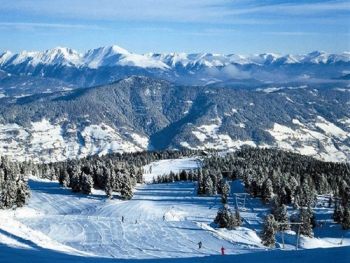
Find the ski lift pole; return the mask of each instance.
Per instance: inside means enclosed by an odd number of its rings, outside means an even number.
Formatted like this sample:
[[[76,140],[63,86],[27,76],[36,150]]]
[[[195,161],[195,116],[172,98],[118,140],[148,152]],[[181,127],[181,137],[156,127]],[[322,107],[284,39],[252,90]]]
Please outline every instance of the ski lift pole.
[[[239,209],[238,204],[237,198],[237,194],[235,194],[236,208]]]
[[[246,195],[247,197],[246,193],[244,196],[244,200],[243,207],[245,210],[246,199]]]
[[[296,246],[296,250],[298,250],[299,242],[300,234],[300,230],[301,224],[299,224],[297,236]]]
[[[298,250],[300,234],[300,228],[302,223],[300,222],[293,222],[289,223],[290,222],[286,223],[277,223],[277,225],[298,225],[297,237],[296,244],[296,250]],[[281,238],[282,236],[283,250],[285,247],[284,230],[280,231],[282,232]]]

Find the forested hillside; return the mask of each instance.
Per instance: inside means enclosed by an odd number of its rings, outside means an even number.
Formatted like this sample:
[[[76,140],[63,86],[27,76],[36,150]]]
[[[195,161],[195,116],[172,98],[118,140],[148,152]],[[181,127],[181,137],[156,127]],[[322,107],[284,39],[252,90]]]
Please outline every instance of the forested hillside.
[[[18,160],[34,160],[38,162],[54,162],[85,157],[90,155],[149,150],[180,149],[213,149],[221,151],[236,150],[244,145],[275,147],[329,161],[346,161],[350,155],[350,89],[326,84],[301,85],[296,83],[274,87],[263,85],[258,88],[243,88],[239,86],[214,87],[176,86],[168,82],[144,77],[131,77],[105,86],[9,99],[0,103],[0,150],[3,155],[12,156]]]

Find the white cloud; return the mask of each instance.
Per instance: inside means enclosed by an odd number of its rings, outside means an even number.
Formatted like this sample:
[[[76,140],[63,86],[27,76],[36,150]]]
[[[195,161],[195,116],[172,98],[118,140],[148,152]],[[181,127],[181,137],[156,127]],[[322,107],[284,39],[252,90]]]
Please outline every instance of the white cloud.
[[[0,22],[0,27],[23,29],[41,28],[45,28],[66,29],[82,29],[99,30],[103,30],[106,28],[95,25],[91,25],[73,24],[69,24],[49,23],[36,23],[16,22]]]

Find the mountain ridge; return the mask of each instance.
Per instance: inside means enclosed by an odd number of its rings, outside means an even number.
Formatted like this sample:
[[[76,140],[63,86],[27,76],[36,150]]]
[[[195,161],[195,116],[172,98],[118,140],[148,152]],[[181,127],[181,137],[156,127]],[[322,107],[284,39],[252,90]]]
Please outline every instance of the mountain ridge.
[[[21,160],[30,159],[47,162],[83,157],[94,154],[105,154],[111,152],[189,148],[194,149],[215,149],[221,151],[231,151],[246,145],[257,147],[276,147],[330,161],[345,161],[350,159],[350,89],[325,86],[281,86],[277,88],[263,88],[253,89],[221,87],[178,86],[166,81],[146,77],[134,76],[104,86],[25,97],[0,105],[0,149],[2,153]]]
[[[41,52],[35,51],[31,52],[25,51],[18,53],[5,52],[0,55],[0,99],[6,97],[22,97],[34,94],[46,93],[107,84],[135,75],[167,80],[177,85],[198,86],[210,85],[215,86],[243,86],[248,88],[273,84],[285,85],[291,82],[298,82],[302,84],[315,83],[328,83],[343,86],[350,85],[346,76],[349,72],[350,64],[350,53],[332,54],[317,51],[304,55],[282,55],[271,53],[247,56],[231,54],[225,55],[210,53],[198,53],[194,54],[178,53],[168,53],[160,54],[156,53],[138,54],[130,52],[118,46],[107,46],[90,50],[84,53],[80,53],[69,48],[59,47]]]
[[[203,64],[209,66],[223,66],[230,63],[239,64],[256,64],[261,65],[275,63],[309,63],[314,64],[323,63],[350,62],[350,52],[334,53],[329,53],[322,51],[315,51],[305,54],[289,54],[283,55],[276,53],[265,53],[248,55],[236,54],[232,53],[227,55],[218,53],[185,53],[181,52],[163,53],[150,53],[140,54],[134,53],[116,45],[105,46],[88,50],[82,53],[70,48],[60,46],[40,52],[41,51],[24,51],[17,53],[13,53],[9,51],[0,52],[0,65],[12,63],[19,64],[29,60],[37,60],[36,63],[56,65],[69,64],[79,66],[86,66],[92,68],[96,68],[95,64],[93,60],[98,58],[107,59],[112,55],[127,56],[133,55],[138,56],[134,59],[143,57],[151,60],[155,59],[167,65],[172,66],[180,62],[183,66],[187,66],[186,60],[194,65],[197,64]],[[53,56],[58,56],[61,60],[46,59]],[[116,60],[114,65],[119,65]],[[152,67],[147,65],[143,67]],[[164,60],[168,62],[166,64]]]

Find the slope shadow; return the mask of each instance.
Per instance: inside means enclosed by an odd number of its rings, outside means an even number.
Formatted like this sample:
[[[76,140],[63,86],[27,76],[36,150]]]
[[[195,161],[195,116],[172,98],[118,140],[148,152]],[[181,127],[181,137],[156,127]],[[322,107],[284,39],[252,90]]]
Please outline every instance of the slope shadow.
[[[72,189],[65,188],[63,187],[57,182],[52,181],[46,182],[37,181],[33,180],[29,180],[28,183],[31,190],[39,193],[43,193],[53,195],[61,195],[74,197],[78,198],[95,199],[99,200],[102,199],[106,199],[106,196],[90,194],[91,195],[87,195],[80,193],[75,193],[70,190]]]
[[[215,262],[217,263],[240,262],[258,262],[275,263],[279,262],[298,263],[302,262],[309,263],[327,263],[331,262],[344,263],[348,263],[350,256],[350,251],[349,247],[343,247],[324,249],[315,249],[283,251],[278,249],[253,253],[219,256],[214,255],[201,257],[183,258],[163,258],[141,259],[119,259],[113,258],[87,257],[71,255],[60,252],[38,247],[38,250],[21,249],[4,245],[0,245],[1,263],[8,263],[19,262],[28,263],[48,263],[57,262],[64,263],[68,262],[85,263],[110,263],[114,262],[129,263],[182,263],[192,263],[196,262],[207,263]]]

